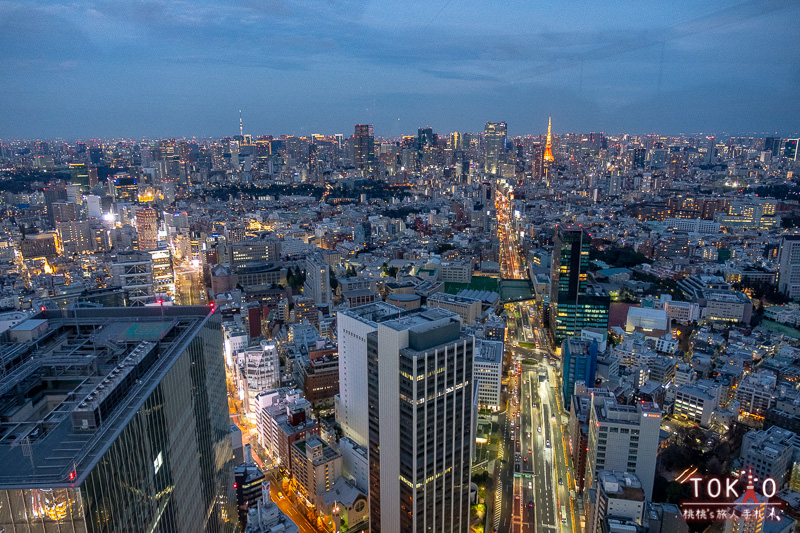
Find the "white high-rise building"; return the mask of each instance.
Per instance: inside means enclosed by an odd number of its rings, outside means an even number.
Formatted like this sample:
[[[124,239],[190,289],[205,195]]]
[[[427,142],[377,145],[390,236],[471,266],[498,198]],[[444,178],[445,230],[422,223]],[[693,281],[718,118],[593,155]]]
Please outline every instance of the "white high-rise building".
[[[223,346],[223,350],[226,362],[229,367],[233,367],[234,357],[237,352],[246,348],[249,342],[249,335],[241,328],[235,325],[231,325],[230,328],[223,324],[224,341]]]
[[[500,408],[502,369],[503,341],[476,340],[473,372],[475,384],[478,390],[478,404],[480,408],[496,410]]]
[[[377,331],[368,335],[368,366],[370,502],[370,528],[373,533],[401,531],[411,533],[432,531],[463,532],[469,529],[469,488],[477,397],[473,385],[473,363],[474,337],[462,334],[459,316],[443,309],[423,309],[398,318],[377,323]]]
[[[319,257],[313,255],[306,258],[306,277],[303,290],[303,295],[307,297],[313,298],[317,305],[332,305],[332,292],[330,286],[330,267]]]
[[[800,299],[800,235],[788,235],[782,239],[779,255],[779,267],[778,290],[787,296],[792,299]]]
[[[367,419],[368,415],[367,385],[367,334],[377,331],[377,322],[391,318],[399,317],[402,310],[382,301],[350,309],[337,314],[337,334],[339,354],[339,394],[336,400],[336,416],[345,436],[351,439],[360,446],[367,448],[368,442]]]
[[[646,497],[650,499],[652,495],[662,412],[656,403],[643,402],[632,405],[618,405],[615,399],[593,396],[590,417],[588,443],[588,454],[586,468],[586,487],[592,487],[597,478],[597,473],[603,470],[610,470],[635,473],[640,481]]]
[[[646,502],[640,481],[636,475],[628,472],[599,471],[598,475],[596,496],[590,512],[590,521],[586,530],[587,533],[599,533],[613,530],[615,525],[629,526],[629,528],[619,528],[625,530],[635,531],[637,526],[642,526]]]
[[[442,309],[419,309],[405,312],[381,301],[338,313],[340,392],[337,402],[337,417],[346,437],[367,449],[371,532],[467,531],[469,522],[469,484],[477,398],[473,374],[474,337],[461,333],[461,320],[455,313]]]

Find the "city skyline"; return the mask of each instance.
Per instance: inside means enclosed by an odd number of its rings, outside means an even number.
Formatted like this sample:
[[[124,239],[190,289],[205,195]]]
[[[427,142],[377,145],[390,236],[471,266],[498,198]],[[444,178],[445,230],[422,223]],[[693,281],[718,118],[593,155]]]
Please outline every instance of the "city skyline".
[[[141,2],[120,7],[98,2],[52,3],[10,2],[0,5],[0,48],[5,51],[0,87],[6,97],[0,105],[0,138],[181,137],[219,137],[238,133],[238,109],[243,109],[245,132],[305,135],[323,132],[348,132],[354,123],[374,124],[377,133],[388,137],[411,133],[426,123],[436,131],[478,131],[483,121],[507,120],[510,136],[544,133],[544,117],[554,115],[556,132],[595,131],[678,134],[684,132],[793,134],[800,104],[791,95],[800,71],[791,26],[800,6],[785,0],[745,2],[680,3],[634,10],[619,2],[600,7],[507,5],[492,7],[454,3],[413,4],[402,13],[372,2],[306,6],[297,2],[276,2],[261,6]]]

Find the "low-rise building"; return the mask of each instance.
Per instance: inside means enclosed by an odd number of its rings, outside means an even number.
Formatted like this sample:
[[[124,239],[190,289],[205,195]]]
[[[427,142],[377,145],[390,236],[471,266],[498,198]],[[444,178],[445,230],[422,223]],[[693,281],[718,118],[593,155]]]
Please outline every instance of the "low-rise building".
[[[635,473],[626,472],[599,471],[597,478],[597,485],[595,491],[595,499],[591,507],[590,521],[586,529],[587,533],[604,533],[610,530],[610,522],[623,522],[637,526],[641,526],[643,522],[646,500],[642,485]]]
[[[766,430],[754,430],[745,434],[742,440],[740,459],[742,467],[751,469],[753,475],[762,480],[770,477],[775,480],[779,490],[787,484],[791,475],[795,446],[800,444],[796,433],[774,426]]]
[[[326,492],[332,490],[335,482],[342,475],[342,455],[336,447],[329,445],[315,436],[307,439],[294,442],[292,458],[293,464],[292,473],[302,495],[313,505],[319,505],[322,495]]]
[[[703,318],[706,320],[720,322],[738,322],[749,323],[752,316],[752,303],[749,297],[742,292],[730,290],[705,290],[704,294],[705,306],[703,310]]]
[[[708,391],[695,385],[681,385],[676,389],[673,411],[674,416],[679,417],[683,417],[705,428],[709,427],[712,413],[717,406],[717,401]]]
[[[291,454],[293,449],[292,444],[297,441],[319,435],[319,423],[311,417],[311,405],[309,401],[302,397],[300,391],[286,388],[272,390],[261,394],[257,398],[260,411],[257,426],[258,442],[280,467],[285,469],[291,474],[293,464]]]
[[[431,308],[443,308],[454,312],[460,316],[463,320],[465,325],[471,324],[481,315],[481,301],[477,299],[464,297],[440,292],[432,295],[427,298],[427,306]]]

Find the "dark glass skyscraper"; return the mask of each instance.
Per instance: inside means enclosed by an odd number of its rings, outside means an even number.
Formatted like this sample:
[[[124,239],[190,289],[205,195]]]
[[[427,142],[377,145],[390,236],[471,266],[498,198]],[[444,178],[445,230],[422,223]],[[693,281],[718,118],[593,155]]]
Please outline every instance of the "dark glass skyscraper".
[[[557,346],[566,338],[577,335],[586,327],[597,327],[605,329],[608,323],[608,311],[610,301],[608,295],[600,291],[591,290],[587,284],[587,275],[590,245],[589,237],[581,227],[557,227],[554,242],[551,276],[550,315],[551,330]]]
[[[373,126],[370,124],[356,124],[354,131],[354,161],[357,173],[363,177],[367,177],[373,172],[375,159],[374,150],[374,139]]]
[[[128,532],[234,532],[238,526],[233,489],[233,465],[219,319],[205,306],[154,308],[114,308],[43,312],[15,327],[0,354],[7,373],[0,380],[0,432],[0,531]]]

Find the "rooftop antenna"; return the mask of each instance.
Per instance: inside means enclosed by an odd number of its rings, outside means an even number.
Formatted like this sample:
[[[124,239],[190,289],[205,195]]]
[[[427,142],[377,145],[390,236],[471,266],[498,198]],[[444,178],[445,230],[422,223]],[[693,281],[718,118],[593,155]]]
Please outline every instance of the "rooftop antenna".
[[[243,110],[239,109],[239,118],[240,136],[243,137],[243,126],[242,115],[242,111]]]

